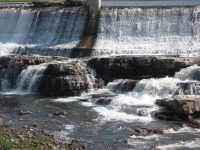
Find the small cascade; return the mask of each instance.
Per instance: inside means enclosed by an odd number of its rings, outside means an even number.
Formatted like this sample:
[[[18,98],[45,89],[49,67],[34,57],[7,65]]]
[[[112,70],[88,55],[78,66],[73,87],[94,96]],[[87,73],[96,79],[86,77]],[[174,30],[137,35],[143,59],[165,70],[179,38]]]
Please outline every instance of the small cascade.
[[[26,69],[24,69],[18,77],[17,82],[17,86],[16,90],[20,92],[32,93],[36,93],[37,91],[39,83],[40,85],[40,80],[43,75],[44,72],[47,66],[48,65],[43,64],[41,65],[30,66]]]
[[[155,104],[156,99],[168,98],[172,98],[174,96],[191,95],[195,96],[200,94],[200,84],[197,79],[199,79],[197,75],[200,69],[198,66],[194,65],[195,66],[188,67],[177,72],[174,77],[168,77],[157,79],[154,78],[150,79],[144,79],[135,83],[132,87],[135,87],[129,92],[122,93],[120,92],[122,84],[127,82],[127,80],[118,80],[108,83],[106,89],[117,94],[116,96],[110,98],[112,102],[105,106],[94,107],[94,109],[101,115],[102,119],[107,121],[114,120],[122,120],[127,122],[135,120],[143,122],[154,120],[151,115],[151,112],[156,110],[159,108]]]
[[[77,63],[80,67],[82,72],[86,77],[88,85],[89,85],[89,89],[91,90],[95,88],[96,84],[95,86],[96,82],[96,79],[94,73],[94,71],[88,67],[87,68],[87,64],[81,61],[78,61]]]
[[[1,79],[0,82],[0,91],[7,91],[9,88],[9,84],[8,80],[4,79]]]
[[[195,56],[195,57],[199,55],[200,31],[199,33],[200,22],[199,18],[200,12],[200,6],[180,6],[178,7],[158,7],[124,8],[105,8],[101,10],[98,29],[97,40],[94,49],[93,55],[97,56],[101,55],[105,56],[116,55],[127,55],[131,54],[138,55],[176,55],[191,56]]]
[[[142,80],[136,84],[136,86],[132,92],[131,93],[132,96],[135,97],[141,98],[144,97],[159,98],[163,98],[172,96],[173,92],[173,89],[175,89],[177,85],[177,83],[181,82],[181,80],[167,77],[166,78],[156,79],[146,79]]]
[[[200,67],[196,65],[193,66],[189,67],[188,67],[184,69],[183,69],[175,74],[175,78],[177,78],[183,80],[200,80]]]
[[[131,91],[135,88],[137,81],[133,80],[123,79],[119,80],[116,80],[112,82],[108,83],[109,84],[105,87],[112,91],[119,93],[122,93]]]

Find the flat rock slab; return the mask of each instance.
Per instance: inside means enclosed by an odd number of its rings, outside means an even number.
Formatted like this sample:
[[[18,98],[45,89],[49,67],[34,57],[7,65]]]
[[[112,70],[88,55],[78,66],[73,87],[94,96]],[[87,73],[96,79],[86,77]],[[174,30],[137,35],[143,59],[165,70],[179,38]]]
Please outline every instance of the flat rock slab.
[[[198,59],[192,58],[167,57],[161,56],[156,56],[158,57],[152,56],[119,56],[117,57],[110,57],[96,58],[92,58],[87,62],[90,67],[95,70],[98,75],[106,82],[109,82],[118,79],[131,79],[138,80],[146,78],[159,78],[167,76],[174,76],[175,73],[181,69],[195,64],[199,64],[199,63]]]

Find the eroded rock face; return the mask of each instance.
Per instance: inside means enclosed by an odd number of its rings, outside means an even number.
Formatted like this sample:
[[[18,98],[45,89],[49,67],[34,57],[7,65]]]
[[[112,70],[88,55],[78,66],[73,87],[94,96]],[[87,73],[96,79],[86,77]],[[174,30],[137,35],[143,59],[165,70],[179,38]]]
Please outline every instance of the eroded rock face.
[[[157,100],[156,103],[157,104],[161,106],[162,106],[166,107],[170,109],[175,113],[181,118],[184,119],[189,119],[187,118],[191,117],[195,119],[196,118],[200,118],[200,98],[190,97],[184,97],[180,98],[177,97],[172,100],[163,99],[161,100]]]
[[[116,79],[135,79],[152,78],[150,77],[158,78],[168,76],[172,76],[178,71],[181,69],[197,63],[197,59],[187,58],[165,57],[157,57],[149,56],[151,57],[145,56],[141,57],[127,56],[121,56],[117,57],[93,58],[92,59],[88,61],[88,65],[95,70],[100,77],[103,78],[104,81],[108,82],[112,81]]]
[[[81,68],[77,65],[74,63],[69,63],[65,64],[49,64],[47,68],[41,81],[41,83],[39,89],[39,93],[46,96],[69,96],[78,95],[82,92],[87,90],[89,87],[86,76],[81,72]]]
[[[9,56],[6,56],[0,57],[0,75],[1,79],[7,79],[9,81],[9,85],[10,87],[14,87],[15,86],[18,75],[20,74],[22,70],[27,68],[28,66],[33,65],[37,65],[48,62],[52,61],[53,59],[49,57],[39,57],[24,55],[13,55]]]

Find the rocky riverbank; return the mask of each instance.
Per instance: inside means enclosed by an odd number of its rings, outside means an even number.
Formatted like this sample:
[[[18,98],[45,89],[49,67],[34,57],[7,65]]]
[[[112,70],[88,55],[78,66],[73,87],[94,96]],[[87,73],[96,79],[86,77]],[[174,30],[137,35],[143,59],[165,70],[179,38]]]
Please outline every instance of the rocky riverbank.
[[[51,57],[42,57],[23,55],[14,55],[10,56],[5,56],[0,58],[0,65],[1,79],[7,79],[11,88],[16,87],[17,78],[21,72],[29,66],[34,66],[44,64],[47,66],[41,79],[41,83],[36,91],[42,95],[49,96],[73,96],[78,95],[84,91],[86,91],[91,88],[102,88],[104,84],[112,81],[118,79],[129,79],[138,80],[146,78],[158,78],[168,76],[172,76],[181,69],[195,64],[199,64],[199,60],[192,58],[163,57],[145,56],[138,57],[132,56],[124,56],[104,58],[95,58],[80,60],[79,61],[75,60],[68,61],[61,58]]]
[[[68,144],[63,142],[58,139],[55,138],[55,137],[42,132],[29,130],[26,130],[19,132],[15,130],[7,130],[0,127],[0,149],[6,150],[21,149],[40,149],[47,150],[51,149],[58,150],[81,150],[86,149],[87,146],[85,144],[81,144],[77,141],[72,141],[72,142]]]

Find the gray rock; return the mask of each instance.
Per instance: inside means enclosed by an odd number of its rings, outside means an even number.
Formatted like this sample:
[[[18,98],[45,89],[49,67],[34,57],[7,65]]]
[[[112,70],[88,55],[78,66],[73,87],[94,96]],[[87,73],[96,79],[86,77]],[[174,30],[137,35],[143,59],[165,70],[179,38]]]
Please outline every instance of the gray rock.
[[[53,59],[50,57],[39,57],[35,56],[21,55],[9,55],[11,56],[6,56],[0,57],[0,75],[1,79],[7,79],[9,82],[9,86],[12,87],[10,88],[15,87],[17,78],[19,74],[20,74],[22,70],[27,68],[28,66],[33,65],[38,65],[43,63],[52,61]]]
[[[87,78],[79,66],[75,63],[66,63],[64,64],[49,64],[45,72],[44,71],[44,76],[42,77],[40,86],[39,87],[38,91],[41,95],[50,96],[71,96],[78,95],[82,92],[87,90],[89,87],[89,83],[87,82]]]
[[[183,119],[196,118],[200,118],[200,98],[190,97],[191,96],[187,96],[183,97],[176,97],[172,100],[163,99],[161,100],[157,100],[156,103],[157,104],[161,106],[162,106],[166,107],[170,109],[175,113],[181,118]]]
[[[58,116],[67,116],[69,114],[65,111],[58,111],[53,113],[55,114],[53,115]]]
[[[4,124],[3,118],[1,116],[0,118],[0,126],[1,128]]]
[[[158,78],[168,76],[172,76],[178,71],[183,68],[193,65],[198,62],[198,60],[193,58],[184,58],[170,57],[166,57],[142,56],[136,57],[138,56],[119,56],[117,57],[112,57],[96,58],[92,58],[88,61],[88,65],[96,71],[97,75],[103,79],[106,83],[118,79],[134,79],[134,80],[153,77]]]

